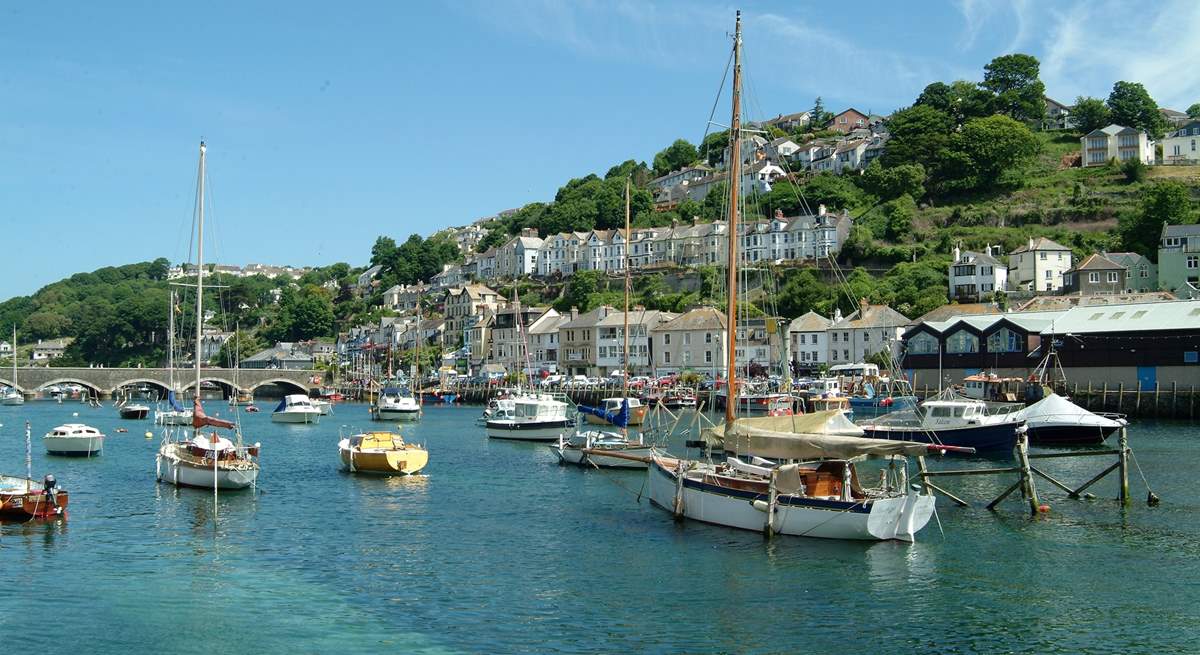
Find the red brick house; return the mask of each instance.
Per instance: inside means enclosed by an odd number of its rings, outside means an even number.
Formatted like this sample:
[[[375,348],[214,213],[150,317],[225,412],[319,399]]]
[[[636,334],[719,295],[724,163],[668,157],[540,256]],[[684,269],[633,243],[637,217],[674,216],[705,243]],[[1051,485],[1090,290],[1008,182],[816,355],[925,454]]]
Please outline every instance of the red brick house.
[[[857,128],[864,128],[868,127],[869,121],[869,116],[853,108],[849,108],[840,113],[836,114],[832,120],[826,125],[826,129],[834,130],[846,134]]]

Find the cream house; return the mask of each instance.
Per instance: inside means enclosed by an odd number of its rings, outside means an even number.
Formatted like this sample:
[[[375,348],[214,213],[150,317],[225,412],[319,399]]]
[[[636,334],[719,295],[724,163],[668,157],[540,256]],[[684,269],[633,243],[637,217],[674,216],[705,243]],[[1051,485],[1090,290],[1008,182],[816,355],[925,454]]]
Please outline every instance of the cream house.
[[[1013,290],[1023,289],[1038,292],[1052,292],[1061,289],[1063,282],[1063,275],[1072,268],[1072,253],[1070,249],[1043,237],[1029,239],[1027,244],[1013,251],[1009,256],[1008,279],[1008,289]]]
[[[662,374],[678,373],[688,370],[713,373],[721,373],[724,369],[727,322],[724,313],[709,306],[693,309],[651,329],[655,373]]]
[[[1082,163],[1083,167],[1102,166],[1115,159],[1119,162],[1137,159],[1146,164],[1153,164],[1155,160],[1155,143],[1145,132],[1134,128],[1113,124],[1106,127],[1097,129],[1081,137]]]

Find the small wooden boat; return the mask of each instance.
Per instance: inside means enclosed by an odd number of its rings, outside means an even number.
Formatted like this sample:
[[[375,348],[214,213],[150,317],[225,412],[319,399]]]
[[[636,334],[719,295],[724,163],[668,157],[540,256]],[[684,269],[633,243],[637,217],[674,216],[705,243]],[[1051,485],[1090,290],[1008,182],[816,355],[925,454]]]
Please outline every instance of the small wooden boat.
[[[58,487],[54,475],[48,475],[40,482],[28,478],[4,475],[0,475],[0,520],[27,521],[36,519],[65,518],[68,501],[68,492]]]
[[[368,432],[349,436],[339,441],[339,453],[343,466],[352,473],[359,473],[389,475],[410,475],[421,471],[428,463],[428,451],[419,445],[406,443],[400,434],[391,432]]]

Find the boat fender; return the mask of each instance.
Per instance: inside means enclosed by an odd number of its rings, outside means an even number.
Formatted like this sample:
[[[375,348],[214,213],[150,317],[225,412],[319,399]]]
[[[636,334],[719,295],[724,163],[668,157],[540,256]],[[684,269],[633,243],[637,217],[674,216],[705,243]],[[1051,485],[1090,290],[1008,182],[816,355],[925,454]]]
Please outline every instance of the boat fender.
[[[1042,504],[1038,506],[1037,511],[1040,513],[1049,513],[1050,511],[1050,506],[1045,504]]]
[[[768,511],[768,505],[767,501],[761,500],[754,500],[750,502],[754,508],[759,511],[765,513]]]
[[[1147,498],[1147,505],[1152,507],[1160,505],[1160,499],[1158,495],[1149,490]]]

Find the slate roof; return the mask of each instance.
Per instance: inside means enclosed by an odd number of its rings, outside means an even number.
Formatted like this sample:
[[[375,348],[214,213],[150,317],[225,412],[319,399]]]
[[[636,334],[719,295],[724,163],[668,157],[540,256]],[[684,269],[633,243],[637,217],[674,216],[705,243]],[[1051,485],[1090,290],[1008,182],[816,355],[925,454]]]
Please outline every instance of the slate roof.
[[[717,330],[725,330],[727,325],[725,314],[717,309],[709,307],[699,307],[677,316],[665,323],[653,328],[654,331],[681,331],[706,329]]]
[[[1069,248],[1044,237],[1038,237],[1023,245],[1014,250],[1011,254],[1017,254],[1025,252],[1041,250],[1046,250],[1069,251]]]
[[[833,321],[810,310],[809,312],[795,319],[789,325],[788,332],[818,332],[826,330],[833,325]]]
[[[1096,271],[1105,270],[1124,270],[1125,267],[1100,254],[1092,254],[1087,257],[1078,265],[1072,270],[1077,271],[1092,270]]]

